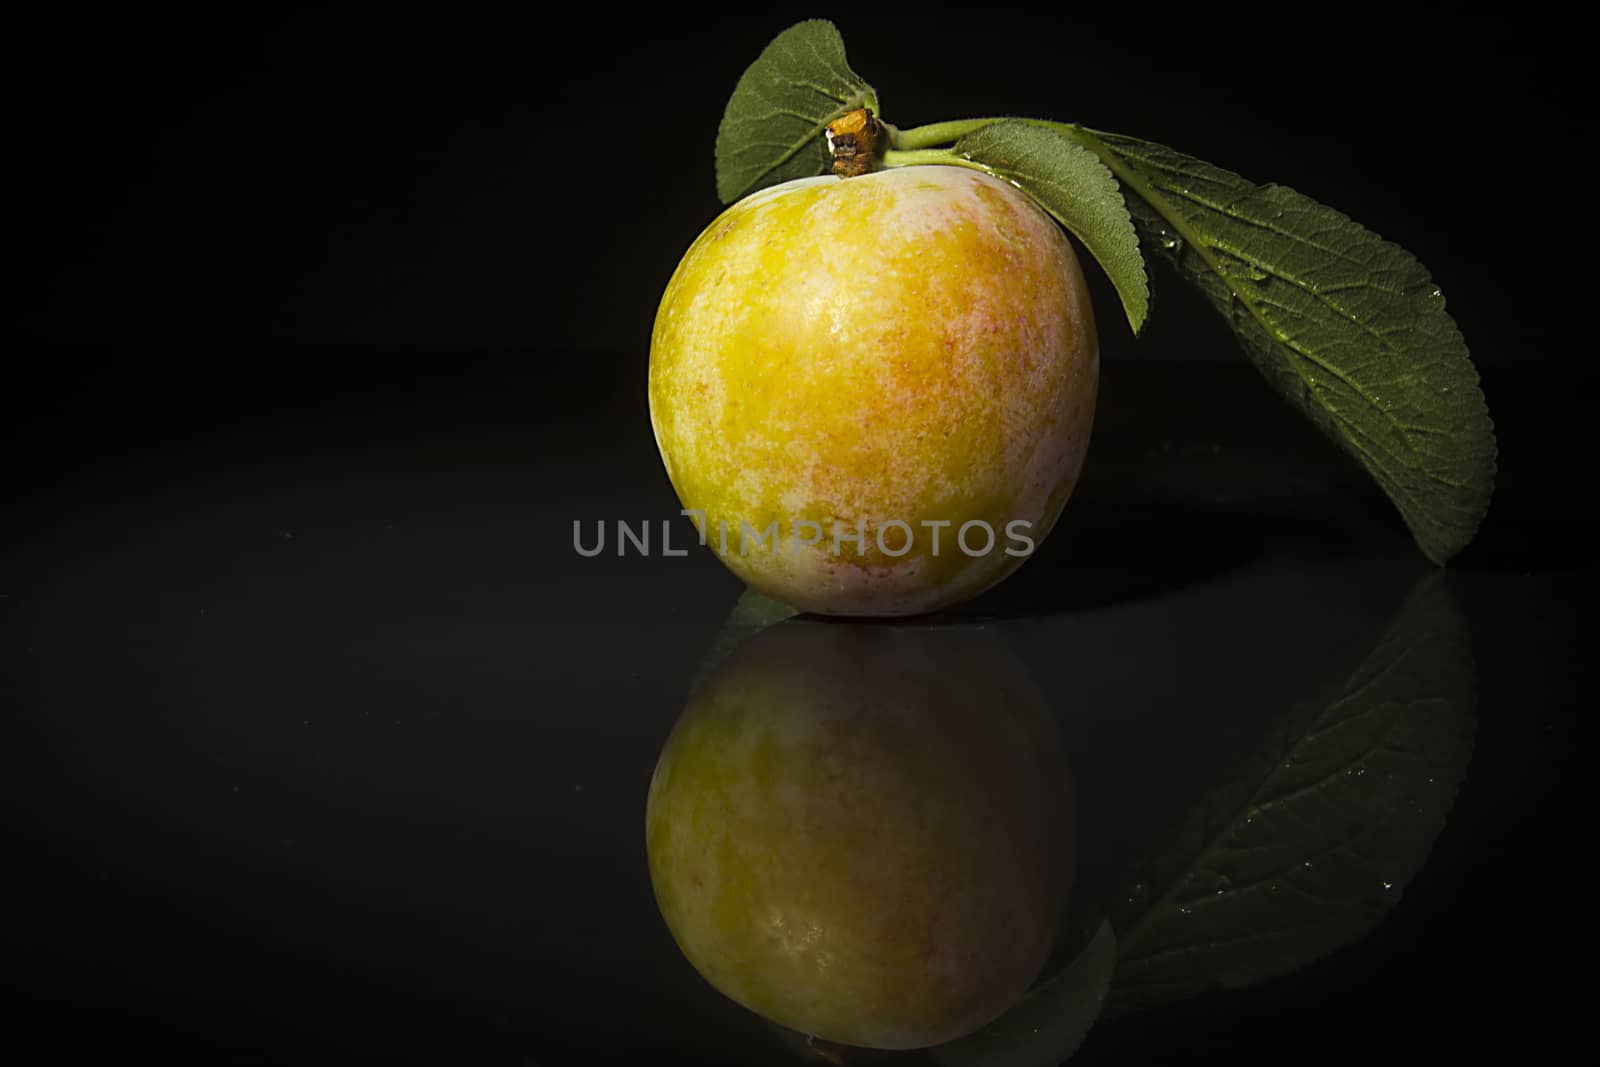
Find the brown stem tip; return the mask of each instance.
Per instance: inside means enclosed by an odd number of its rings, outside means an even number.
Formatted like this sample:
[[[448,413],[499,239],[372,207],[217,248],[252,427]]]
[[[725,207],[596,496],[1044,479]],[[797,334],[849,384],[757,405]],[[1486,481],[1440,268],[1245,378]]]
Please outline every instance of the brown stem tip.
[[[860,108],[848,112],[826,126],[827,142],[833,157],[832,169],[834,174],[847,178],[862,175],[874,170],[887,141],[885,129],[866,108]]]
[[[845,1046],[840,1046],[807,1034],[806,1045],[809,1050],[818,1057],[837,1067],[848,1067],[848,1054]]]

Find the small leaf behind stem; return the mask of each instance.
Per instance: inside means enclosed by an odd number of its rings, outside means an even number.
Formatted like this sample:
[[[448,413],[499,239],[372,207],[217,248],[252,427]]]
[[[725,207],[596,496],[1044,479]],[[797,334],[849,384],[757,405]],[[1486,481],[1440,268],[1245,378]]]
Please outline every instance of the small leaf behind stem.
[[[747,588],[741,594],[734,607],[713,639],[710,649],[697,666],[690,687],[693,692],[738,647],[764,629],[797,614],[795,609]]]
[[[1057,130],[1018,121],[999,121],[961,137],[953,152],[1012,182],[1035,200],[1081,241],[1103,268],[1116,289],[1132,330],[1137,334],[1146,320],[1149,306],[1148,280],[1138,238],[1119,184],[1106,164],[1092,151]]]
[[[847,64],[842,38],[832,22],[818,19],[797,23],[774,38],[739,79],[719,125],[715,151],[718,197],[728,205],[753,191],[789,180],[824,174],[831,163],[824,134],[827,123],[858,107],[878,111],[877,95]]]
[[[1109,922],[1102,922],[1089,942],[1063,970],[1034,989],[992,1023],[973,1034],[931,1050],[932,1059],[942,1067],[1055,1067],[1072,1056],[1099,1016],[1116,965],[1117,953],[1116,939]]]
[[[1131,194],[1128,202],[1137,230],[1229,321],[1251,360],[1274,388],[1366,469],[1394,503],[1425,555],[1440,565],[1470,543],[1489,505],[1495,473],[1496,443],[1487,407],[1465,344],[1427,270],[1408,252],[1365,229],[1347,217],[1287,187],[1255,184],[1228,171],[1147,141],[1069,127],[1071,135],[1104,159]]]

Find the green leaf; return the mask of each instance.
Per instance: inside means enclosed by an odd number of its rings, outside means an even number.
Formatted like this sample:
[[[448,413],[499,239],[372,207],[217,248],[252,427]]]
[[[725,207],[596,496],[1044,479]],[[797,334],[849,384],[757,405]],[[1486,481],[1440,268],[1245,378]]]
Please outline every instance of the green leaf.
[[[726,205],[770,184],[827,173],[831,163],[824,133],[827,124],[844,113],[864,106],[877,113],[878,103],[874,91],[848,67],[842,38],[832,23],[825,20],[807,20],[789,28],[773,39],[738,81],[720,123],[715,150],[718,197]]]
[[[1122,951],[1106,1011],[1113,1016],[1173,1001],[1213,988],[1244,987],[1295,971],[1364,936],[1394,903],[1422,865],[1443,827],[1470,759],[1474,732],[1475,684],[1466,624],[1451,601],[1442,575],[1432,573],[1417,584],[1365,661],[1325,699],[1312,701],[1270,725],[1259,744],[1193,806],[1162,851],[1134,875],[1112,916]]]
[[[690,688],[691,693],[738,647],[764,629],[797,614],[794,608],[747,588],[742,593],[712,641],[711,647],[697,666]]]
[[[1014,183],[1041,205],[1083,243],[1105,271],[1117,291],[1130,325],[1137,335],[1149,314],[1149,287],[1139,240],[1117,179],[1096,154],[1057,130],[1018,121],[999,121],[960,138],[953,151]]]
[[[1281,185],[1256,185],[1232,173],[1147,141],[1075,129],[1070,133],[1102,157],[1132,193],[1129,204],[1138,231],[1205,295],[1239,335],[1248,356],[1275,389],[1360,462],[1393,501],[1425,555],[1440,565],[1470,543],[1490,503],[1497,451],[1490,418],[1467,348],[1428,272],[1412,255],[1331,209]]]
[[[982,1030],[931,1050],[933,1060],[944,1067],[1056,1067],[1075,1052],[1099,1015],[1117,964],[1117,942],[1110,924],[1103,921],[1090,941],[1063,970],[1028,993],[1023,999]]]

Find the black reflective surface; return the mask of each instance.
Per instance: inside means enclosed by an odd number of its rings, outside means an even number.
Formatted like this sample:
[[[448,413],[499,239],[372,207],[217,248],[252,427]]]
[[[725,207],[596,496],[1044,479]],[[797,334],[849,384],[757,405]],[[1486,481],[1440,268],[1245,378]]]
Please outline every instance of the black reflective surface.
[[[842,1054],[774,1027],[717,992],[684,957],[658,908],[646,858],[646,798],[663,746],[700,685],[763,639],[782,682],[789,631],[848,641],[852,624],[789,618],[764,630],[732,614],[742,590],[710,555],[578,557],[571,523],[673,521],[678,545],[691,540],[655,455],[640,390],[620,385],[602,403],[554,422],[527,416],[543,381],[523,356],[459,358],[304,353],[216,355],[204,402],[160,397],[179,363],[153,352],[138,373],[102,352],[76,388],[46,391],[10,431],[19,471],[0,578],[4,653],[8,923],[5,980],[18,1045],[40,1062],[152,1053],[179,1062],[780,1063]],[[1479,542],[1445,573],[1426,565],[1377,493],[1239,365],[1108,364],[1091,460],[1059,529],[1019,573],[978,602],[914,625],[862,624],[863,644],[974,638],[1016,665],[1009,686],[1035,692],[1064,755],[1072,875],[1034,997],[981,1035],[935,1053],[847,1053],[849,1062],[1048,1062],[1030,1040],[1079,1046],[1072,1063],[1333,1062],[1543,1047],[1574,1022],[1559,970],[1585,911],[1575,712],[1592,701],[1592,668],[1579,623],[1595,592],[1587,533],[1555,493],[1575,380],[1503,373],[1485,379],[1502,438],[1502,490]],[[951,693],[982,662],[945,653]],[[909,746],[943,744],[935,715]]]

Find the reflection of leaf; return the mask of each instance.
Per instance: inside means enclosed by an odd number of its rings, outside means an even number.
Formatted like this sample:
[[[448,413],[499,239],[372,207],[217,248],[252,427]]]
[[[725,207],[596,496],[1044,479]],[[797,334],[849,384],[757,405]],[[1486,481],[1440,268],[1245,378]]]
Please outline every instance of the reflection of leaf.
[[[698,665],[690,690],[698,689],[702,680],[737,647],[746,640],[767,627],[795,615],[795,609],[747,588],[742,594],[713,640],[711,647]]]
[[[774,38],[740,78],[728,102],[719,129],[715,149],[718,196],[725,205],[759,189],[792,179],[823,174],[828,170],[830,158],[824,135],[826,123],[859,106],[877,111],[877,99],[871,88],[848,67],[842,38],[831,22],[815,19],[796,24]]]
[[[1074,1053],[1099,1014],[1117,962],[1116,938],[1109,923],[1103,921],[1091,940],[1065,969],[1037,988],[992,1023],[976,1033],[931,1050],[934,1060],[945,1067],[1055,1067]]]
[[[1474,728],[1475,688],[1466,628],[1438,574],[1419,581],[1375,648],[1333,697],[1298,709],[1274,723],[1261,744],[1192,810],[1161,854],[1141,871],[1113,915],[1122,951],[1106,1012],[1113,1016],[1186,997],[1209,988],[1246,986],[1294,971],[1360,938],[1377,923],[1418,870],[1442,828],[1470,758]]]

